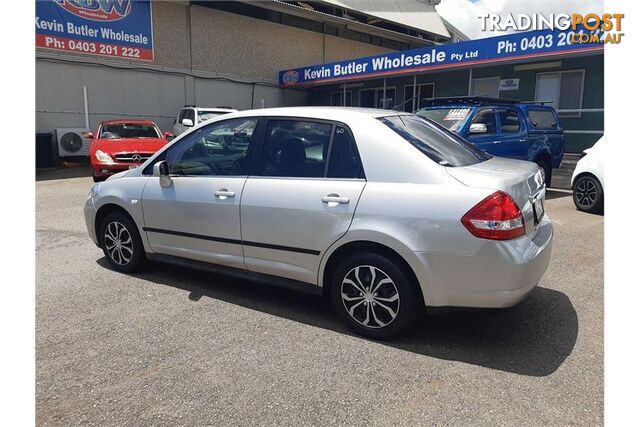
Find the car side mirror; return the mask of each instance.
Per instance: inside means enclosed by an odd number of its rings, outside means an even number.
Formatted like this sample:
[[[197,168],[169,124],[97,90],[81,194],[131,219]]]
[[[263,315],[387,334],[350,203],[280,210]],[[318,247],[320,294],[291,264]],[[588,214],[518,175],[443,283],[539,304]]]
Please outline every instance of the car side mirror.
[[[183,118],[181,122],[181,124],[187,127],[192,127],[194,126],[193,119]]]
[[[166,160],[164,160],[154,164],[153,169],[153,177],[159,177],[160,186],[164,188],[169,188],[172,184],[172,179],[169,173],[169,166]]]
[[[480,134],[487,133],[487,128],[485,124],[479,123],[474,123],[470,125],[469,132],[472,134]]]
[[[167,131],[163,134],[165,138],[165,139],[169,139],[174,137],[174,136],[171,132]]]
[[[93,133],[89,131],[90,132],[83,132],[83,136],[88,139],[94,139],[94,135]]]

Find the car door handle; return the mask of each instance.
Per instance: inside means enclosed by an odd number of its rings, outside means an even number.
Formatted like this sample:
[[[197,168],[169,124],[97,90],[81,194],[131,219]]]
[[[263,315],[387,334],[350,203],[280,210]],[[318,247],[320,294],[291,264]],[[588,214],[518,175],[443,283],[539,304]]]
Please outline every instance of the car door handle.
[[[522,138],[518,141],[521,143],[525,143],[527,140],[526,138]]]
[[[345,197],[340,197],[339,195],[335,194],[330,194],[323,197],[322,198],[322,202],[332,204],[348,204],[349,202],[349,198]]]
[[[226,189],[222,189],[215,191],[215,193],[214,193],[216,197],[224,200],[224,199],[233,197],[235,196],[235,192],[231,191],[229,191]]]
[[[499,144],[503,141],[497,140],[493,141],[493,144]]]

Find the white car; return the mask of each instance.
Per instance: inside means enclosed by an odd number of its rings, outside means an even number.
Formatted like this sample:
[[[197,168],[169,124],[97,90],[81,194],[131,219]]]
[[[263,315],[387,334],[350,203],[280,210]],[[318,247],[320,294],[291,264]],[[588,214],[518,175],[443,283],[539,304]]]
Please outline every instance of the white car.
[[[573,173],[571,182],[572,186],[574,203],[579,210],[591,213],[604,213],[604,145],[601,138],[592,148],[583,151],[583,156],[578,162],[576,168]]]
[[[175,119],[172,131],[173,135],[177,136],[189,129],[203,122],[218,116],[235,112],[239,110],[226,107],[207,108],[201,107],[197,107],[193,105],[187,105],[182,108]]]

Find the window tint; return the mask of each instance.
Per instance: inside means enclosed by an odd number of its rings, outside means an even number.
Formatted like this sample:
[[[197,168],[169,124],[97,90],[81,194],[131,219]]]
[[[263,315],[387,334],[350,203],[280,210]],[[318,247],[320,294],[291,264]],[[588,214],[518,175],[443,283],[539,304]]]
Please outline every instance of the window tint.
[[[328,148],[334,126],[330,124],[291,120],[271,120],[267,127],[261,165],[259,173],[264,176],[297,177],[324,177]]]
[[[247,175],[249,166],[248,150],[257,122],[256,118],[239,118],[216,123],[199,129],[181,140],[166,151],[166,159],[169,165],[170,174],[181,175]]]
[[[499,110],[498,112],[500,120],[501,130],[502,133],[518,133],[520,130],[520,123],[517,111],[513,109],[508,109],[506,110]]]
[[[194,123],[195,125],[195,114],[193,109],[186,109],[185,111],[184,118],[191,119]]]
[[[330,154],[328,158],[329,163],[326,176],[329,178],[364,178],[364,173],[358,153],[356,145],[351,136],[350,132],[345,127],[339,126],[335,126],[333,139],[330,143]]]
[[[491,156],[477,149],[456,134],[439,125],[414,115],[399,115],[380,118],[382,122],[393,130],[405,140],[410,143],[432,160],[443,166],[467,166],[488,160]]]
[[[331,124],[296,120],[273,120],[267,125],[264,149],[259,173],[264,176],[296,177],[363,178],[364,174],[355,143],[348,129],[344,126]]]
[[[557,129],[557,120],[554,113],[549,110],[534,109],[530,109],[528,112],[529,119],[533,128],[538,130],[545,129]]]
[[[471,121],[471,124],[479,123],[480,124],[484,124],[488,131],[484,134],[491,134],[496,133],[495,112],[491,109],[485,109],[478,111]]]

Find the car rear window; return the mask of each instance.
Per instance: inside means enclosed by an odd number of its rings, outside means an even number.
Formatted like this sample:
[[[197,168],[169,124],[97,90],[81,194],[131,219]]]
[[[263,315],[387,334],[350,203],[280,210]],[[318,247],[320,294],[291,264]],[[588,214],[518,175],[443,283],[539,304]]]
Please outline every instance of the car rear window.
[[[416,115],[432,120],[452,131],[456,132],[465,121],[471,110],[470,108],[439,108],[435,109],[425,109],[417,111]]]
[[[379,118],[379,120],[393,130],[405,140],[410,143],[428,157],[442,166],[457,167],[472,165],[488,160],[491,156],[475,147],[456,134],[437,124],[415,115],[398,115]]]
[[[555,115],[552,111],[544,109],[529,109],[528,114],[529,118],[534,129],[541,130],[557,129],[557,120]]]

